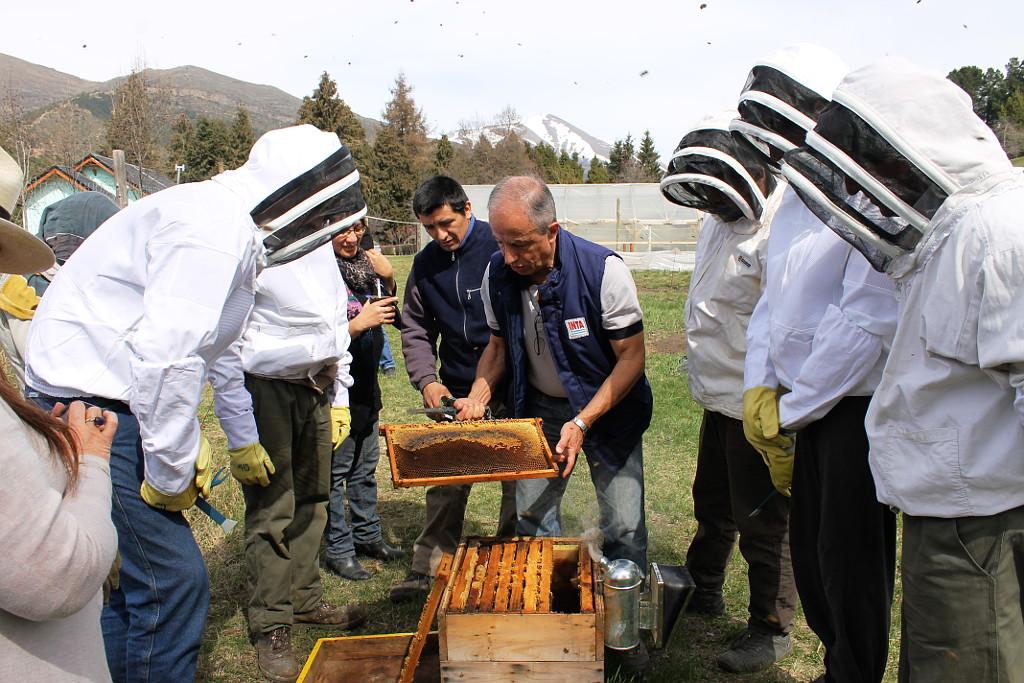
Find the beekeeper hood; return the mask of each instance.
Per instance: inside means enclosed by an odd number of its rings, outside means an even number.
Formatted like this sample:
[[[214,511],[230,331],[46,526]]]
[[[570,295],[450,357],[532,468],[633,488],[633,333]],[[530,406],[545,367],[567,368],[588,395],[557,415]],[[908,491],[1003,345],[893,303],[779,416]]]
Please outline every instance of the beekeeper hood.
[[[702,118],[680,141],[668,164],[668,169],[660,184],[663,195],[671,202],[716,215],[724,222],[729,223],[745,218],[752,221],[759,220],[765,210],[766,196],[775,188],[776,180],[769,172],[763,156],[742,136],[729,132],[729,125],[737,115],[735,109]],[[762,190],[757,181],[764,182],[767,191]]]
[[[814,127],[817,117],[829,102],[833,90],[848,70],[847,65],[833,52],[813,44],[797,44],[782,49],[766,59],[759,61],[751,70],[741,93],[737,107],[739,115],[730,125],[730,129],[744,135],[765,152],[771,151],[775,161],[785,152],[803,144],[805,134]]]
[[[786,154],[783,172],[804,201],[827,225],[863,253],[877,270],[891,273],[904,270],[913,260],[913,254],[933,228],[933,217],[950,196],[983,179],[1012,172],[1012,166],[990,128],[974,114],[968,94],[944,77],[898,58],[888,58],[849,73],[841,82],[804,146]]]
[[[213,179],[230,187],[251,202],[251,215],[255,224],[265,233],[266,265],[271,266],[289,262],[311,252],[366,215],[366,205],[360,190],[359,175],[350,152],[333,133],[323,132],[309,124],[268,131],[256,141],[245,164],[238,169],[220,174]]]

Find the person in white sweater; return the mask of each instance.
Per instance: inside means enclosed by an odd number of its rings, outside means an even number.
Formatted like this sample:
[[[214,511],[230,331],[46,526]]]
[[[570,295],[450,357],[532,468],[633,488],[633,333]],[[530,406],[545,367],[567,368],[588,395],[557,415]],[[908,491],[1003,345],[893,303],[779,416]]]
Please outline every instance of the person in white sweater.
[[[29,403],[4,378],[0,378],[0,430],[5,435],[0,446],[0,573],[0,680],[24,683],[58,681],[110,681],[100,626],[101,589],[116,554],[117,538],[111,518],[110,446],[118,425],[116,415],[79,402],[57,405],[51,415]],[[0,271],[31,272],[52,266],[54,256],[43,243],[26,242],[27,233],[5,219],[0,219]]]

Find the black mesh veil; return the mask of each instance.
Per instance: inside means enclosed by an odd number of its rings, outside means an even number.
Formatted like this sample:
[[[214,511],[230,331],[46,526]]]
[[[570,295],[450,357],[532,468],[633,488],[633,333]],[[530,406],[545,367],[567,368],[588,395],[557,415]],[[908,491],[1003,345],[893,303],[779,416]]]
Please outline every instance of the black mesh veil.
[[[833,102],[823,112],[815,129],[807,138],[807,145],[790,151],[784,157],[783,172],[808,207],[830,228],[861,251],[877,271],[886,271],[895,257],[914,251],[927,225],[947,196],[927,175],[862,118],[839,103]]]
[[[743,217],[758,219],[764,210],[764,197],[774,189],[775,180],[767,171],[762,155],[748,142],[740,136],[721,129],[703,129],[689,132],[677,146],[661,184],[662,193],[671,202],[714,214],[725,222],[732,222]],[[759,177],[767,184],[767,193],[763,193],[756,183]]]
[[[267,255],[267,266],[278,265],[297,259],[330,241],[336,234],[366,215],[366,205],[361,192],[358,172],[348,148],[342,145],[337,151],[319,164],[281,187],[259,204],[251,213],[254,223],[270,233],[263,240]]]

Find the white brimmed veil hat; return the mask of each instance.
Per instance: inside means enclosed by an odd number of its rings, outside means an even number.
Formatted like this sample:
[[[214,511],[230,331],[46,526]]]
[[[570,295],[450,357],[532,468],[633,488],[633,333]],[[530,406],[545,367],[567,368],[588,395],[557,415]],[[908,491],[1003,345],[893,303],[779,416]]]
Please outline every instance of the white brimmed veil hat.
[[[0,148],[0,273],[20,274],[33,273],[45,270],[54,264],[54,254],[46,244],[10,220],[21,190],[24,176],[20,167],[6,151]]]

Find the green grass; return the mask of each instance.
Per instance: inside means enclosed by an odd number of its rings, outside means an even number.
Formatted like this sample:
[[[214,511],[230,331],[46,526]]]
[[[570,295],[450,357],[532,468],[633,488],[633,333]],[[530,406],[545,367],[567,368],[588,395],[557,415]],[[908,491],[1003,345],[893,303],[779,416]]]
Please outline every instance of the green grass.
[[[689,397],[685,376],[678,371],[684,345],[682,311],[689,274],[646,271],[634,273],[644,310],[648,340],[647,374],[654,388],[655,408],[652,424],[645,437],[647,505],[651,560],[680,565],[695,529],[691,494],[701,410]],[[744,627],[747,615],[746,565],[737,551],[732,560],[726,584],[727,613],[720,618],[682,617],[667,650],[654,654],[651,681],[808,681],[823,672],[819,642],[798,613],[793,635],[794,653],[767,672],[742,677],[718,671],[714,658]],[[212,603],[200,664],[199,680],[226,682],[260,681],[244,618],[246,598],[241,528],[227,539],[208,519],[193,511],[194,530],[205,555],[211,579]],[[357,634],[415,631],[421,605],[393,606],[387,599],[388,585],[408,571],[408,563],[367,563],[377,573],[369,582],[345,582],[323,572],[327,599],[337,602],[358,602],[370,607],[370,620]],[[408,550],[419,531],[423,512],[423,489],[396,490],[392,487],[386,458],[378,466],[380,509],[386,539]],[[584,462],[573,476],[563,503],[563,520],[567,536],[593,526],[598,512]],[[419,396],[406,379],[396,332],[389,329],[399,371],[395,378],[381,378],[384,397],[383,423],[408,420],[403,409],[420,405]],[[498,484],[475,486],[467,510],[465,531],[468,535],[493,533],[501,494]],[[216,489],[213,502],[236,519],[242,519],[243,505],[239,487],[232,482]],[[221,462],[227,464],[226,445],[207,397],[201,418]],[[298,655],[304,659],[319,637],[334,634],[296,628],[292,638]],[[899,617],[895,613],[889,671],[886,680],[894,680]],[[392,257],[400,285],[408,273],[411,257]]]
[[[1013,165],[1019,167],[1024,167],[1024,157],[1019,157],[1012,160]]]

